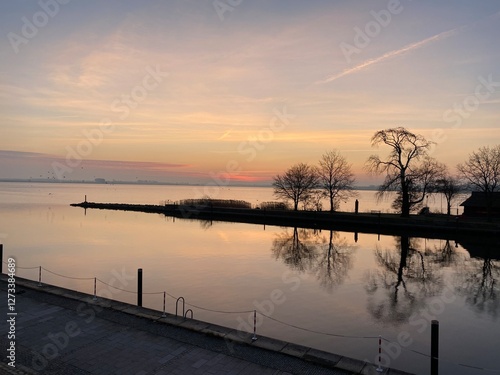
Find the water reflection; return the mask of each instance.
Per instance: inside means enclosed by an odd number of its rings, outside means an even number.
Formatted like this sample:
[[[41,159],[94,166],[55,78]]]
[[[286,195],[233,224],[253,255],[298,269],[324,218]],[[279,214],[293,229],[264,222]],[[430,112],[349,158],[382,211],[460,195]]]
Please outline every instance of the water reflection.
[[[340,239],[339,232],[329,231],[328,241],[324,236],[322,243],[318,245],[319,252],[312,270],[315,274],[320,283],[321,286],[331,293],[336,285],[337,286],[343,283],[353,265],[353,254],[355,247],[350,245],[345,237]]]
[[[424,306],[426,297],[438,295],[443,289],[443,276],[439,264],[435,262],[434,252],[429,251],[426,247],[422,248],[422,240],[405,236],[397,237],[394,248],[388,249],[375,248],[375,258],[379,268],[367,274],[365,289],[368,295],[368,311],[375,320],[382,323],[401,324],[408,322],[410,316]]]
[[[449,267],[457,265],[459,263],[464,261],[464,255],[457,250],[459,244],[453,243],[449,240],[445,240],[443,244],[440,240],[439,246],[434,246],[434,261],[439,264],[443,267]]]
[[[500,264],[490,259],[470,259],[466,267],[457,273],[457,285],[456,290],[458,294],[465,296],[465,301],[476,313],[487,313],[496,319],[498,316],[500,304],[499,305],[500,290],[498,286],[498,282],[500,278]]]
[[[281,233],[276,235],[272,245],[272,251],[276,259],[280,259],[293,270],[301,272],[304,272],[311,269],[317,257],[317,239],[312,230],[294,227],[291,231],[288,227]]]
[[[273,241],[272,252],[276,259],[280,259],[293,270],[305,273],[309,273],[315,275],[321,286],[331,293],[335,286],[342,284],[346,278],[353,264],[352,256],[356,246],[350,245],[345,237],[341,238],[338,232],[331,231],[327,231],[326,235],[321,231],[309,229],[297,228],[287,228],[281,233],[277,234]]]

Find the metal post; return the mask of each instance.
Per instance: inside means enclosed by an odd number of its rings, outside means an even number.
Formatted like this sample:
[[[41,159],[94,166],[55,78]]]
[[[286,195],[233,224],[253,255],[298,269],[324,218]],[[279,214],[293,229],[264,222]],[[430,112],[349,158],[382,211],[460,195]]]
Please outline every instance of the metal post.
[[[42,268],[43,267],[39,266],[39,281],[38,286],[42,286],[41,279],[41,272]]]
[[[439,369],[439,365],[438,367],[439,361],[439,321],[435,320],[432,320],[431,325],[431,375],[438,375]]]
[[[381,368],[381,363],[382,343],[382,339],[380,335],[379,334],[378,343],[379,344],[378,351],[378,366],[376,370],[378,372],[382,372],[384,371],[382,367]]]
[[[94,294],[93,299],[94,301],[97,300],[96,293],[96,277],[94,277]]]
[[[142,299],[143,285],[143,281],[142,268],[138,269],[138,278],[137,283],[138,281],[137,294],[137,305],[140,307],[142,307]]]
[[[0,244],[0,274],[4,273],[3,272],[3,244]]]
[[[256,310],[254,310],[254,321],[253,334],[252,341],[253,341],[257,340],[256,333]]]
[[[164,292],[163,297],[163,312],[162,317],[166,317],[166,292]]]

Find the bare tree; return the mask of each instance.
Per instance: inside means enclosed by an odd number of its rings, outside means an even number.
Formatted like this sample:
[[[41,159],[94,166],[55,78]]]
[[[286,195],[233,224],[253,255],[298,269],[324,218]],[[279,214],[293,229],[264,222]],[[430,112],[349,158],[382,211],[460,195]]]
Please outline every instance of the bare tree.
[[[293,166],[282,175],[278,175],[274,177],[273,188],[274,186],[274,195],[278,198],[286,200],[292,200],[294,206],[294,210],[298,210],[298,206],[300,202],[307,202],[318,187],[318,176],[315,168],[305,163],[300,163]]]
[[[410,211],[415,211],[421,209],[423,206],[423,202],[428,193],[435,191],[437,185],[437,181],[444,173],[446,166],[429,157],[426,157],[419,166],[407,172],[409,202],[410,206]],[[403,203],[400,189],[392,205],[394,209],[401,211]]]
[[[383,161],[378,155],[371,155],[367,162],[367,168],[371,173],[380,174],[385,173],[386,177],[379,189],[379,198],[389,191],[396,191],[398,195],[401,216],[405,217],[409,216],[411,210],[423,201],[431,186],[429,183],[430,179],[434,174],[431,167],[437,166],[437,163],[428,157],[428,150],[433,143],[426,140],[423,136],[414,134],[402,127],[398,127],[379,131],[375,133],[371,140],[372,146],[377,146],[382,143],[387,145],[391,148],[389,156]]]
[[[493,193],[500,190],[500,145],[492,147],[483,147],[469,155],[469,159],[464,163],[457,166],[457,168],[461,174],[472,188],[481,192],[484,193],[487,203],[488,216],[491,218],[491,210],[493,195]]]
[[[356,195],[357,194],[353,191],[353,187],[355,180],[353,172],[352,174],[351,166],[343,156],[338,151],[334,150],[324,154],[320,160],[318,170],[320,187],[322,188],[323,195],[329,199],[330,205],[330,211],[335,211],[338,207],[340,201],[346,200]]]
[[[436,184],[436,192],[443,194],[446,200],[447,210],[447,215],[450,216],[451,214],[451,207],[454,201],[455,201],[461,196],[464,189],[460,181],[457,177],[451,176],[446,169],[443,175],[437,179]]]

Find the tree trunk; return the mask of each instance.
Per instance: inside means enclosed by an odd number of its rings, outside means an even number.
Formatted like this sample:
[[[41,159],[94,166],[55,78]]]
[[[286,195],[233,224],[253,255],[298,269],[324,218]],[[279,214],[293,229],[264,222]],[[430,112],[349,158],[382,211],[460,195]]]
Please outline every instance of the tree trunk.
[[[447,200],[447,215],[450,216],[451,214],[451,201],[449,200]]]
[[[330,211],[333,212],[334,210],[334,201],[332,196],[330,194]]]
[[[410,213],[410,206],[409,199],[410,199],[408,190],[408,186],[406,184],[406,180],[405,182],[402,186],[402,197],[401,216],[404,217],[409,217]]]

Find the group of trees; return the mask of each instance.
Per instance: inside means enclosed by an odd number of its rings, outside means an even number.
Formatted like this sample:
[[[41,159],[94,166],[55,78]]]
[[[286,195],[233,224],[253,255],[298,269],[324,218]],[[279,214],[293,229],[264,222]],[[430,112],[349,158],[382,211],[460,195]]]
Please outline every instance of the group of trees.
[[[436,192],[444,194],[447,204],[447,212],[450,216],[452,201],[467,188],[485,193],[487,200],[491,200],[493,193],[500,190],[500,145],[492,147],[483,147],[469,155],[467,161],[457,166],[460,176],[452,176],[446,166],[430,156],[429,151],[433,143],[422,136],[413,133],[402,127],[376,131],[371,140],[372,146],[384,145],[389,147],[389,155],[383,159],[378,155],[370,156],[366,164],[367,171],[376,175],[385,174],[385,179],[378,191],[379,199],[389,192],[396,192],[396,198],[392,205],[403,217],[420,208],[425,198],[429,193]],[[330,210],[334,212],[341,200],[345,200],[354,195],[353,187],[355,181],[351,166],[338,151],[332,151],[325,154],[319,162],[319,166],[315,167],[302,163],[293,166],[282,175],[274,177],[274,194],[279,198],[292,201],[296,211],[301,201],[306,205],[315,196],[317,200],[328,196],[330,203]]]
[[[305,163],[300,163],[293,166],[284,173],[280,175],[275,176],[273,184],[275,196],[285,200],[292,200],[294,209],[298,211],[299,203],[303,203],[305,208],[312,203],[316,208],[320,207],[321,198],[328,198],[330,205],[330,211],[337,209],[340,201],[345,200],[355,195],[353,188],[355,180],[351,165],[347,161],[338,151],[333,150],[324,154],[320,160],[318,166],[312,166]]]

